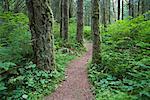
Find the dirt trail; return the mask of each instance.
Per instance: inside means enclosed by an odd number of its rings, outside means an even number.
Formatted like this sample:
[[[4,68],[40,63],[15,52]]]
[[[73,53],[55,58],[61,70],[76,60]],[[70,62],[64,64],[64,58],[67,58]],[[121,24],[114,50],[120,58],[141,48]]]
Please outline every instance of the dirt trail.
[[[86,46],[88,50],[84,55],[76,59],[71,61],[69,65],[68,63],[68,67],[66,71],[66,77],[67,77],[65,81],[62,82],[62,83],[56,90],[53,94],[45,98],[45,100],[93,100],[93,96],[91,91],[90,89],[90,85],[88,81],[87,71],[87,67],[86,64],[87,64],[89,59],[91,58],[92,54],[92,44],[88,43],[87,45],[86,43]]]

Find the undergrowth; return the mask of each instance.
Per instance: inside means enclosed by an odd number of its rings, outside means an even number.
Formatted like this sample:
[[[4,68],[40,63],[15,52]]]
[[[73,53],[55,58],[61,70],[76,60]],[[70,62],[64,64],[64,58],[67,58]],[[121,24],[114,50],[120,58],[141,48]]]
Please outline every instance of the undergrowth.
[[[75,35],[74,29],[76,27],[74,23],[70,23],[70,29],[69,34],[71,34],[70,40],[67,44],[67,46],[63,47],[64,43],[63,42],[59,37],[59,28],[57,23],[55,23],[54,28],[55,46],[55,50],[56,68],[55,70],[51,72],[38,69],[35,64],[32,63],[33,56],[31,38],[31,34],[29,30],[28,21],[28,20],[27,16],[21,13],[17,14],[7,13],[3,14],[0,14],[0,67],[0,99],[3,100],[21,100],[25,99],[32,100],[43,99],[41,98],[45,95],[50,94],[58,85],[64,78],[64,71],[67,63],[76,56],[80,54],[81,54],[81,50],[85,50],[85,48],[81,47],[74,41]]]
[[[94,94],[96,95],[96,99],[99,100],[150,100],[150,51],[149,53],[150,47],[150,42],[149,37],[150,33],[150,20],[146,18],[146,17],[142,15],[138,17],[133,19],[127,19],[118,21],[107,28],[105,32],[102,33],[103,40],[102,47],[102,64],[98,65],[90,65],[89,70],[89,77],[93,86]]]

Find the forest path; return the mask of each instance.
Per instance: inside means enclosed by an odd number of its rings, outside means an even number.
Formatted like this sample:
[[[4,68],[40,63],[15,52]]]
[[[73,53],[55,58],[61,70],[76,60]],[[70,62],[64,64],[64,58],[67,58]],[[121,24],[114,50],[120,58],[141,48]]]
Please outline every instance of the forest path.
[[[68,68],[66,70],[66,76],[67,78],[60,85],[53,94],[45,98],[45,100],[93,100],[94,95],[93,97],[91,90],[90,89],[90,85],[88,80],[87,67],[88,60],[92,57],[92,45],[91,43],[87,43],[85,44],[88,51],[83,55],[82,56],[77,58],[78,59],[73,60],[68,64]]]

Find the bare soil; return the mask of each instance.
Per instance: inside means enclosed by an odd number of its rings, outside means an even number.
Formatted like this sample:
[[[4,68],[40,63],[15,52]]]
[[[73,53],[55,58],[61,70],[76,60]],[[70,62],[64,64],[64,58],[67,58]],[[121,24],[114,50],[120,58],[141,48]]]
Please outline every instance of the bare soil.
[[[85,54],[80,57],[76,59],[71,61],[68,65],[67,69],[66,70],[66,78],[60,85],[56,90],[56,91],[49,96],[46,97],[45,100],[93,100],[94,98],[90,89],[91,88],[90,84],[88,80],[87,69],[87,64],[89,60],[92,56],[92,44],[89,43],[87,44],[86,45],[88,51]]]

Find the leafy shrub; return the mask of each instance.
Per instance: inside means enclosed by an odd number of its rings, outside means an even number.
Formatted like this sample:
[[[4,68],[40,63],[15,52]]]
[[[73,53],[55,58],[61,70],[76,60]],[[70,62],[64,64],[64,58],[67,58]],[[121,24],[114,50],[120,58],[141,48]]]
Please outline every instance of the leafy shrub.
[[[69,33],[68,31],[69,38],[67,39],[69,39],[67,43],[64,42],[63,39],[60,38],[60,32],[59,27],[60,27],[59,23],[55,23],[54,26],[54,31],[55,43],[54,41],[55,45],[55,49],[61,51],[70,52],[72,54],[78,55],[82,53],[81,51],[85,51],[85,48],[78,43],[77,44],[76,37],[76,25],[75,20],[76,19],[72,18],[69,24]]]
[[[27,24],[28,22],[28,18],[23,14],[17,14],[5,13],[7,14],[2,14],[0,15],[0,19],[2,22],[0,28],[1,31],[0,32],[0,61],[5,61],[20,62],[21,58],[22,58],[28,55],[28,56],[32,54],[31,43],[31,35],[29,31],[28,30],[29,28]]]
[[[127,19],[121,21],[117,21],[117,22],[109,26],[106,32],[103,32],[103,43],[102,62],[101,66],[95,65],[90,67],[89,70],[89,76],[95,88],[94,90],[95,90],[97,100],[115,100],[113,99],[120,100],[149,100],[150,98],[150,69],[149,65],[150,59],[149,54],[150,42],[148,38],[148,37],[150,30],[150,20],[145,20],[144,16],[140,16],[131,20]]]
[[[32,62],[28,63],[24,66],[20,66],[16,71],[15,75],[14,75],[10,77],[9,75],[9,80],[8,78],[6,83],[5,84],[2,80],[3,83],[0,83],[2,86],[0,89],[0,95],[2,98],[3,99],[11,100],[14,99],[21,100],[26,97],[27,98],[33,100],[43,97],[45,94],[49,94],[49,92],[51,92],[55,90],[55,89],[58,85],[58,83],[64,79],[64,72],[65,66],[67,63],[69,61],[74,58],[74,56],[66,54],[63,54],[58,52],[56,55],[57,69],[52,72],[46,71],[41,70],[36,67]],[[66,57],[67,55],[67,59]]]
[[[84,26],[84,35],[85,39],[89,40],[93,40],[92,39],[91,27],[89,26]]]
[[[10,13],[6,13],[4,14],[0,14],[0,45],[0,98],[3,100],[24,100],[22,99],[35,100],[40,99],[45,95],[50,93],[58,86],[59,82],[63,80],[64,79],[64,75],[65,67],[68,62],[75,57],[75,54],[79,54],[78,51],[85,49],[72,40],[76,35],[74,33],[70,36],[72,36],[71,40],[72,41],[67,44],[67,48],[72,50],[73,54],[69,52],[67,53],[63,53],[61,52],[61,48],[63,48],[63,41],[59,40],[61,38],[58,38],[59,32],[59,28],[57,23],[56,22],[54,26],[55,38],[56,64],[56,68],[53,72],[45,71],[38,69],[35,64],[32,63],[33,55],[31,44],[31,34],[29,31],[28,20],[27,16],[21,13],[15,14]],[[75,24],[71,24],[73,25],[71,26],[75,28]],[[75,30],[70,30],[71,33]]]

